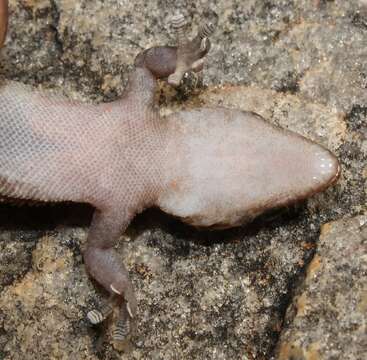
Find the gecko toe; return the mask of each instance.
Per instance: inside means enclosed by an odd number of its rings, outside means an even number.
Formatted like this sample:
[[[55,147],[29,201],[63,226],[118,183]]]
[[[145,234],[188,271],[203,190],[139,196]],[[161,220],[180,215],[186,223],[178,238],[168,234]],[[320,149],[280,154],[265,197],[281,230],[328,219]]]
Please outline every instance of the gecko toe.
[[[114,330],[112,336],[113,340],[116,341],[120,342],[125,341],[130,334],[131,334],[132,324],[132,314],[128,304],[128,302],[124,302],[121,307],[120,310],[119,316]]]
[[[120,320],[117,322],[115,330],[114,329],[113,334],[112,336],[114,341],[119,341],[119,342],[123,341],[127,338],[130,333],[131,328],[129,319],[125,319],[127,320]]]
[[[99,309],[94,309],[88,312],[87,315],[88,320],[93,324],[98,324],[105,320],[112,312],[113,310],[112,306],[109,304],[105,304]]]
[[[87,313],[87,317],[91,324],[97,324],[103,321],[104,319],[102,313],[96,309],[93,309]]]

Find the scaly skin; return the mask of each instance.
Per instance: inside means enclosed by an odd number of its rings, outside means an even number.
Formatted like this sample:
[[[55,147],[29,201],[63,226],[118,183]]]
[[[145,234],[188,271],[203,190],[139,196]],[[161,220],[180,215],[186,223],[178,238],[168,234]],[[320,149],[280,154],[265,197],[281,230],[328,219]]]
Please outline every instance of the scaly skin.
[[[340,171],[338,161],[328,150],[296,134],[272,126],[256,114],[220,108],[185,111],[160,119],[153,100],[158,78],[167,77],[172,85],[178,85],[184,73],[191,69],[200,70],[203,58],[211,47],[208,41],[209,27],[204,28],[192,42],[183,40],[183,32],[179,31],[179,47],[156,47],[145,51],[136,57],[135,70],[130,74],[129,84],[122,98],[112,103],[97,105],[84,104],[34,91],[23,85],[9,82],[0,89],[0,192],[2,197],[43,201],[69,201],[89,203],[95,207],[84,256],[86,266],[90,274],[112,295],[119,297],[122,310],[118,339],[131,328],[124,323],[127,312],[131,318],[135,316],[137,304],[127,271],[116,255],[112,247],[135,215],[147,207],[154,205],[195,225],[224,227],[235,226],[250,220],[265,210],[295,202],[324,189],[336,180]],[[6,36],[7,1],[0,0],[0,40]],[[88,317],[95,323],[104,319],[101,312],[96,311]]]

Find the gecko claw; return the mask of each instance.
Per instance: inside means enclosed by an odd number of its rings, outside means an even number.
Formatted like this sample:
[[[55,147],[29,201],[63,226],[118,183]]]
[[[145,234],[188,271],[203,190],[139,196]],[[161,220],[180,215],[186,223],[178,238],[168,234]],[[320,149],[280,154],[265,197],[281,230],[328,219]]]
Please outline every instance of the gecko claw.
[[[206,37],[202,39],[200,46],[200,51],[203,52],[207,52],[208,47],[210,46],[209,39]]]
[[[134,318],[136,313],[137,304],[135,296],[133,291],[131,287],[127,287],[124,291],[121,291],[117,290],[113,284],[110,284],[110,289],[116,294],[120,296],[123,296],[125,304],[126,304],[126,309],[131,318]]]
[[[119,295],[120,295],[123,293],[119,291],[112,285],[114,284],[111,284],[110,287],[111,290],[115,293]]]
[[[126,308],[129,314],[132,319],[134,318],[134,315],[132,309],[130,307],[129,302],[126,302]]]

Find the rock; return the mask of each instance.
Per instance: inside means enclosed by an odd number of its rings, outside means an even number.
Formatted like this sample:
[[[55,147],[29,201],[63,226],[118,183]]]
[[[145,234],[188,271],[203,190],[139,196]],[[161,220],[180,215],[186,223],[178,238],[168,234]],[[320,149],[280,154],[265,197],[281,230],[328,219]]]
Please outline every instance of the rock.
[[[312,258],[322,223],[359,214],[366,209],[367,107],[365,81],[365,16],[358,1],[252,1],[219,0],[194,3],[167,0],[158,2],[109,0],[49,1],[10,1],[11,13],[9,37],[0,56],[1,72],[5,77],[63,92],[72,98],[87,101],[109,101],[120,95],[126,83],[128,71],[136,54],[143,48],[159,44],[174,43],[167,21],[176,9],[185,9],[197,28],[203,11],[215,10],[219,16],[218,28],[212,39],[213,46],[208,58],[201,85],[195,89],[187,83],[176,92],[163,86],[159,95],[163,113],[203,104],[234,107],[258,112],[270,121],[299,132],[327,146],[336,153],[342,164],[343,174],[337,185],[298,207],[266,216],[243,228],[217,232],[200,232],[152,209],[138,217],[123,237],[118,250],[130,271],[139,300],[138,327],[122,357],[131,359],[159,358],[270,359],[281,331],[285,311],[305,266]],[[14,209],[0,204],[0,287],[0,359],[94,358],[109,359],[119,357],[108,339],[109,329],[89,326],[84,315],[105,296],[88,279],[81,257],[86,231],[86,222],[79,207],[69,207],[58,215],[47,209]]]
[[[201,106],[208,107],[224,107],[238,109],[255,112],[277,125],[301,134],[323,145],[333,151],[335,151],[344,143],[346,135],[346,124],[343,113],[336,111],[317,103],[310,102],[299,96],[287,93],[282,93],[271,90],[263,89],[256,86],[227,86],[217,87],[209,87],[205,90],[192,95],[186,102],[178,101],[165,89],[166,93],[165,106],[161,106],[161,114],[164,115],[184,109],[196,108]]]
[[[37,247],[33,250],[31,268],[24,277],[8,287],[2,292],[0,300],[0,325],[6,335],[0,335],[0,341],[4,358],[18,359],[31,358],[37,359],[62,358],[97,359],[92,350],[92,339],[88,333],[88,327],[78,325],[75,321],[79,322],[84,316],[82,309],[86,307],[84,294],[91,289],[88,283],[84,281],[85,273],[82,267],[75,266],[82,261],[79,255],[78,259],[73,258],[73,253],[66,247],[61,245],[59,237],[44,236],[37,240]],[[70,236],[77,230],[61,230],[62,236]]]
[[[300,359],[346,359],[361,360],[367,358],[367,340],[366,335],[367,313],[367,288],[366,284],[367,262],[367,215],[341,220],[323,225],[319,243],[314,258],[308,266],[305,279],[294,298],[285,318],[285,325],[280,340],[277,359],[282,360],[295,358]]]

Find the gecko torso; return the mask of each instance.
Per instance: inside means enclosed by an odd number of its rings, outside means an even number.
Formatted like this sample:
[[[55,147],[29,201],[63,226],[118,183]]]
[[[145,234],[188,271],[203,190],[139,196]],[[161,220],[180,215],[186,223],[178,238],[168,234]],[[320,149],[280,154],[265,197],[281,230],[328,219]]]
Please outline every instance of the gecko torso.
[[[33,90],[26,86],[15,82],[9,82],[0,88],[1,124],[0,161],[0,178],[1,194],[10,197],[48,201],[70,201],[90,203],[99,208],[107,205],[112,201],[120,201],[126,204],[133,203],[143,206],[151,203],[162,181],[162,173],[156,165],[158,158],[162,159],[165,146],[163,126],[156,112],[143,106],[140,99],[128,96],[112,103],[96,105],[79,103],[60,97]],[[141,76],[144,71],[140,69],[135,72],[135,77]]]

